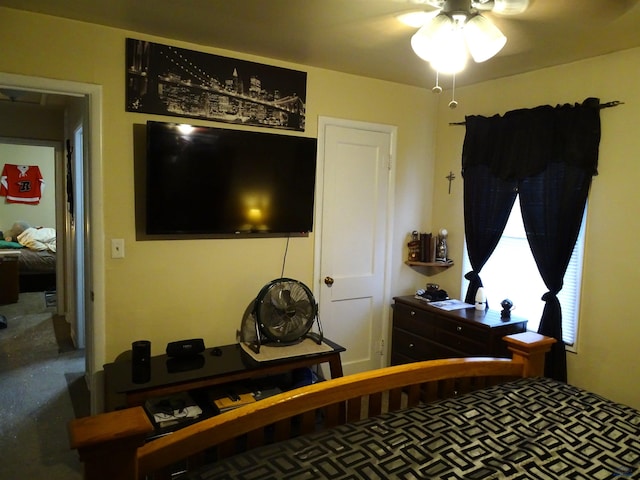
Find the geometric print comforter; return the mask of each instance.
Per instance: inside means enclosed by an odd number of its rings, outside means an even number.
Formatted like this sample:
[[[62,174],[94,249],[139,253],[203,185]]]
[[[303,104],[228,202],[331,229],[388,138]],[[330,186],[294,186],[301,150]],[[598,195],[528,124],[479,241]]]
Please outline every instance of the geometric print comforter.
[[[459,480],[488,479],[640,479],[640,412],[569,385],[545,378],[519,380],[474,392],[462,396],[383,415],[256,449],[221,461],[188,478],[200,480],[223,479],[259,480],[374,479],[436,479]]]

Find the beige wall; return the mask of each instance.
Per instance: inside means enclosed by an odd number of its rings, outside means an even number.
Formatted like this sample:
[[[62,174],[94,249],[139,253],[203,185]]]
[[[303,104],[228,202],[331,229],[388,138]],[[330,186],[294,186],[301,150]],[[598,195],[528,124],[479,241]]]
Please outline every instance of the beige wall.
[[[599,175],[593,178],[589,201],[577,353],[568,355],[569,382],[640,409],[640,363],[637,359],[640,325],[636,318],[634,302],[640,282],[640,252],[636,244],[640,231],[638,208],[640,177],[640,137],[636,131],[640,121],[640,49],[632,49],[588,60],[485,83],[461,89],[455,93],[460,106],[454,111],[445,107],[451,92],[445,92],[438,114],[437,163],[435,173],[434,226],[447,225],[450,231],[450,248],[456,261],[461,257],[463,248],[462,183],[460,172],[460,158],[465,131],[463,126],[448,126],[450,122],[464,121],[465,115],[493,115],[520,108],[581,102],[588,97],[600,97],[601,103],[620,99],[625,105],[601,110],[602,133],[599,157]],[[439,282],[458,295],[460,291],[461,270],[459,261],[455,267],[437,277]],[[453,183],[451,195],[447,195],[447,182],[444,178],[451,169],[458,177]]]
[[[416,228],[427,228],[430,224],[436,99],[421,89],[261,58],[154,37],[0,8],[0,45],[13,45],[9,52],[0,56],[0,72],[50,78],[102,85],[102,132],[104,232],[100,232],[105,240],[105,361],[111,361],[135,340],[143,338],[151,340],[153,353],[162,353],[168,341],[202,336],[208,346],[234,342],[244,310],[265,283],[280,275],[285,239],[252,239],[136,242],[135,234],[133,167],[133,126],[152,118],[163,120],[169,118],[124,112],[125,39],[129,36],[308,72],[306,136],[317,136],[318,116],[325,116],[398,126],[396,169],[395,240],[397,245],[392,273],[393,294],[407,294],[425,279],[401,263],[406,232]],[[288,253],[286,274],[310,284],[313,278],[314,235],[307,238],[292,238]],[[111,238],[124,238],[126,258],[115,260],[108,257]]]

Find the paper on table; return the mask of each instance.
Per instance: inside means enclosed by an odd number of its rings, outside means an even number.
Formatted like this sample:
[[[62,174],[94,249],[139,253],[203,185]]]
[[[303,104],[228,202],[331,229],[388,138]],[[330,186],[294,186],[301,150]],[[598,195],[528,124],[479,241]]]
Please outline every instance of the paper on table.
[[[467,303],[460,300],[454,299],[450,299],[448,300],[432,302],[429,302],[429,305],[448,311],[463,309],[476,307],[472,304]]]

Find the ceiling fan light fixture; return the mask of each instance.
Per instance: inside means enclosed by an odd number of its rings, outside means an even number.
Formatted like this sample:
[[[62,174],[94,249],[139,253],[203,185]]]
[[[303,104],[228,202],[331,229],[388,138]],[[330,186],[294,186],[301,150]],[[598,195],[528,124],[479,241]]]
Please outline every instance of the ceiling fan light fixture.
[[[465,25],[464,30],[464,35],[468,49],[475,62],[483,62],[495,56],[504,46],[507,40],[500,30],[490,21],[481,15],[478,14],[469,19]]]
[[[433,53],[430,62],[431,66],[438,72],[446,74],[454,74],[464,70],[467,62],[468,56],[467,48],[463,31],[459,28],[454,27],[442,33],[441,42]]]
[[[434,49],[432,43],[428,42],[424,37],[418,34],[420,32],[416,32],[411,38],[411,46],[415,54],[423,60],[430,63],[433,53]]]
[[[486,61],[496,55],[505,45],[507,40],[504,34],[489,20],[477,12],[471,5],[481,4],[486,7],[500,4],[503,9],[510,5],[518,4],[520,8],[528,6],[528,0],[489,0],[473,2],[452,1],[445,4],[445,8],[418,30],[411,38],[411,45],[415,53],[422,59],[430,63],[433,68],[438,72],[450,74],[459,72],[464,69],[469,55],[478,63]]]
[[[418,30],[411,38],[411,46],[415,53],[423,60],[430,62],[437,51],[445,43],[448,32],[452,30],[454,26],[453,21],[450,17],[444,14],[439,14],[434,18]]]

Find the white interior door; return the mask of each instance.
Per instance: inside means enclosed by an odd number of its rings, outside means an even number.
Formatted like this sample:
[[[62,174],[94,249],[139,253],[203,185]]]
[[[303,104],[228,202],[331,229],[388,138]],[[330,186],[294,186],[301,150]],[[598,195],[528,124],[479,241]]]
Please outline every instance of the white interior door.
[[[395,127],[325,118],[320,118],[319,129],[318,187],[316,218],[316,281],[320,317],[326,337],[344,346],[347,350],[342,356],[344,373],[349,374],[383,367],[389,308],[387,275],[392,224],[391,220],[392,194],[392,160],[395,143]]]

